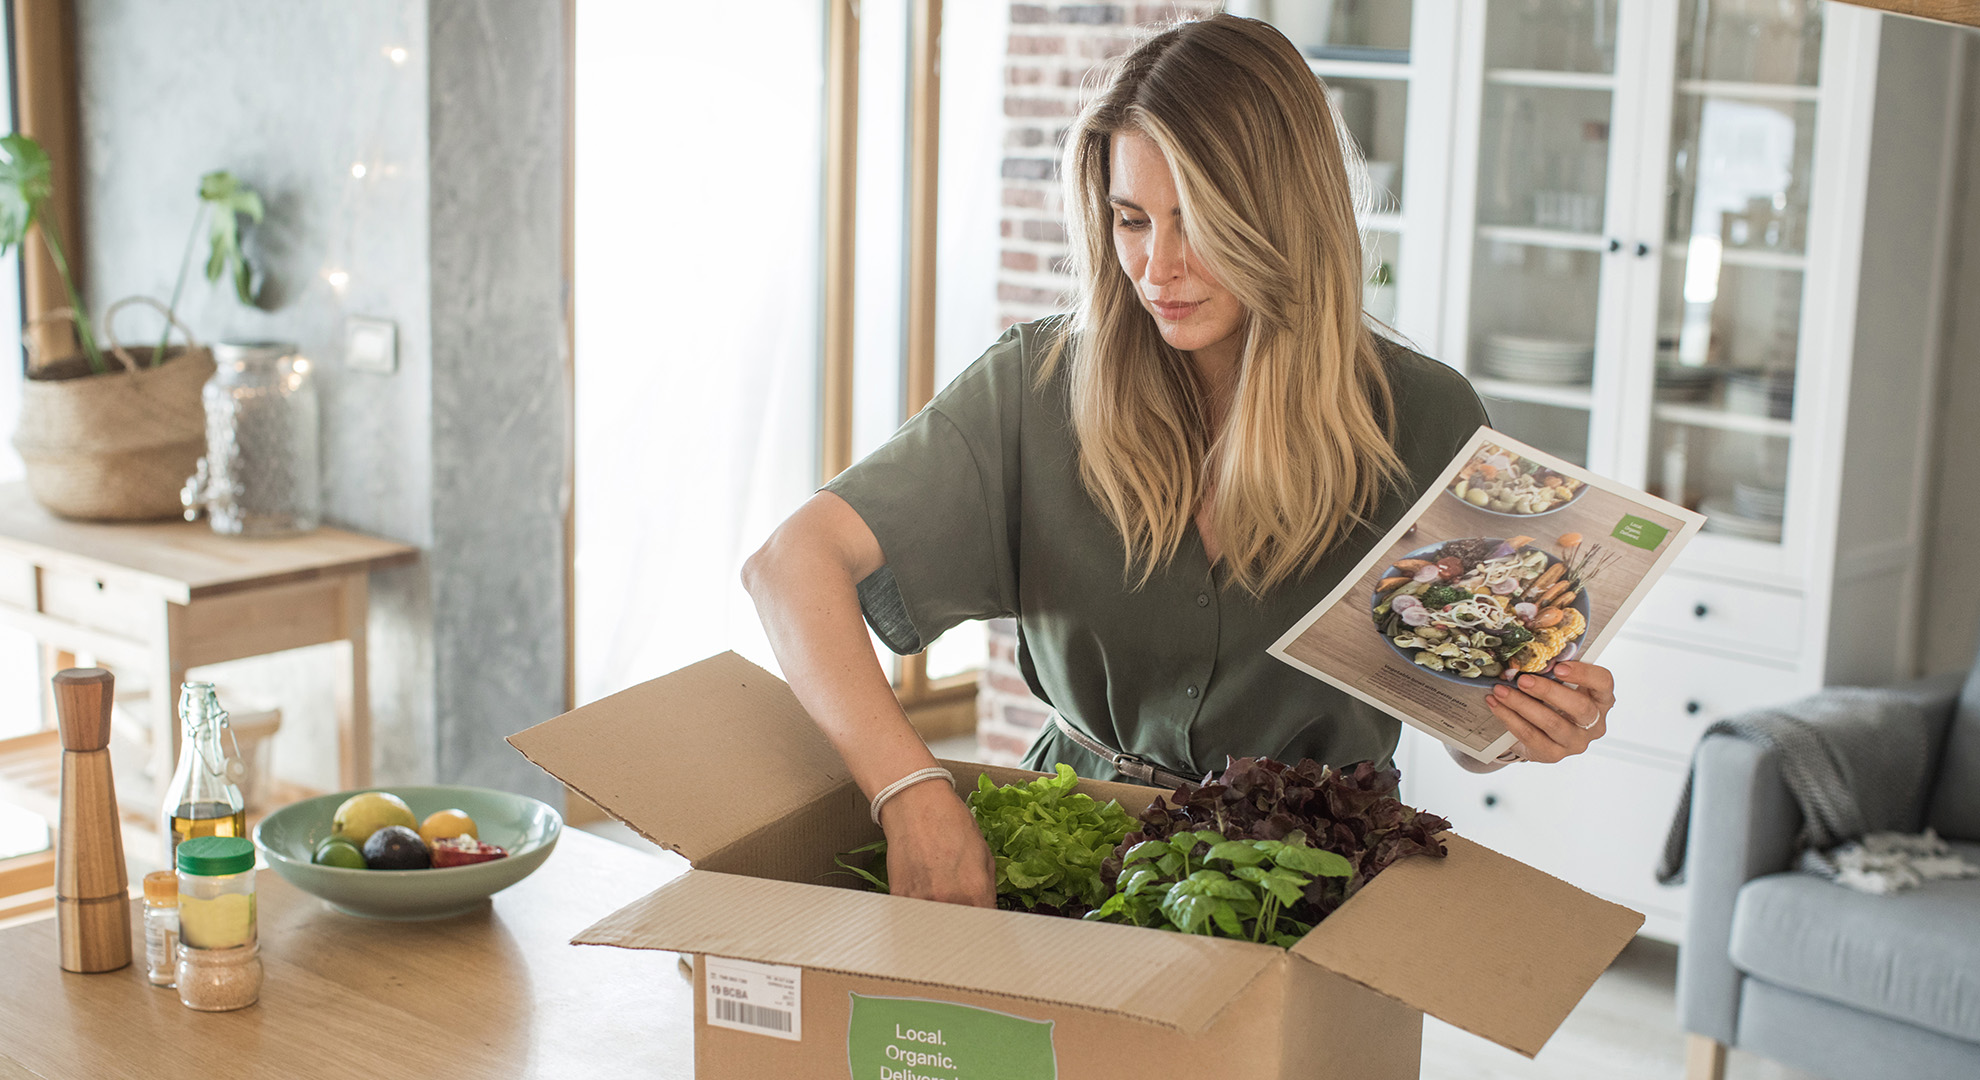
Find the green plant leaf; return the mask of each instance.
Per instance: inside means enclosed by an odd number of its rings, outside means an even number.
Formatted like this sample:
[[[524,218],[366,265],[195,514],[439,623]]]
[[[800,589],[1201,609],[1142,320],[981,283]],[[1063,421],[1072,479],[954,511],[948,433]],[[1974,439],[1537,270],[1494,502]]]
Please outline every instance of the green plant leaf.
[[[24,243],[28,231],[53,193],[52,168],[49,157],[36,141],[24,135],[10,134],[0,138],[0,254],[5,254]]]
[[[1212,918],[1216,925],[1227,937],[1240,938],[1245,936],[1241,919],[1229,903],[1219,903],[1210,907]]]
[[[265,210],[261,197],[228,172],[216,171],[202,177],[199,190],[200,198],[210,206],[209,225],[210,250],[205,269],[207,280],[214,283],[225,273],[230,273],[238,299],[244,304],[254,304],[254,295],[251,285],[252,271],[240,246],[239,217],[244,216],[257,223],[264,219]]]
[[[1268,853],[1260,848],[1267,842],[1255,842],[1236,840],[1217,843],[1211,846],[1205,858],[1227,861],[1235,866],[1246,867],[1258,866],[1266,860]]]
[[[1318,876],[1335,877],[1350,877],[1354,870],[1353,865],[1342,855],[1316,848],[1289,844],[1276,855],[1274,861],[1276,865],[1284,868]]]
[[[1289,907],[1297,903],[1304,894],[1304,889],[1311,879],[1284,869],[1275,869],[1266,873],[1257,882],[1270,892],[1279,903]]]

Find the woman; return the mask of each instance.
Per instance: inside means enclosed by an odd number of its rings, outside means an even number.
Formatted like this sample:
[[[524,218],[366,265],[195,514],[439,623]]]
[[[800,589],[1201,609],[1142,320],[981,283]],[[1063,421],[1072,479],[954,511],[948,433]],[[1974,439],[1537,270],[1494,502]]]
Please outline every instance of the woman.
[[[1058,711],[1026,758],[1034,769],[1065,761],[1085,777],[1171,781],[1221,767],[1229,754],[1344,763],[1393,755],[1399,722],[1267,655],[1267,646],[1338,583],[1422,493],[1486,416],[1460,374],[1371,334],[1361,318],[1362,265],[1349,158],[1320,85],[1287,39],[1261,22],[1221,14],[1155,35],[1122,59],[1107,87],[1069,133],[1063,173],[1078,292],[1072,314],[1014,327],[886,444],[803,505],[750,560],[743,574],[791,687],[880,806],[894,893],[987,906],[994,901],[992,861],[971,817],[904,716],[870,644],[861,615],[893,650],[912,653],[963,619],[1016,616],[1026,681]],[[1521,741],[1520,757],[1555,762],[1601,737],[1613,698],[1609,672],[1586,663],[1556,669],[1574,687],[1530,676],[1487,692],[1491,709]]]

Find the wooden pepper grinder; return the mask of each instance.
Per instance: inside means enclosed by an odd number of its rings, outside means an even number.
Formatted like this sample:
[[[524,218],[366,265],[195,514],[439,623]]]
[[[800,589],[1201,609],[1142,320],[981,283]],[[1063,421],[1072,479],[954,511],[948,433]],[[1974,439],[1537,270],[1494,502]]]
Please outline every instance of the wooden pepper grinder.
[[[56,882],[60,964],[65,971],[87,973],[111,971],[129,965],[132,956],[130,903],[120,825],[109,751],[114,676],[100,668],[62,670],[52,678],[63,749]]]

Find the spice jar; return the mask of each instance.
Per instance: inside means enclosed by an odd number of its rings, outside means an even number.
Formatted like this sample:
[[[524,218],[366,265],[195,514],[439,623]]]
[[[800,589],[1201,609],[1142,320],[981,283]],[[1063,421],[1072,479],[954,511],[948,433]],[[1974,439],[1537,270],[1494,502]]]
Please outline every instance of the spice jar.
[[[264,973],[259,959],[254,880],[255,853],[252,841],[244,837],[192,837],[177,846],[180,929],[180,954],[175,979],[182,1004],[201,1011],[226,1011],[245,1007],[257,1001]]]
[[[175,987],[179,933],[177,875],[169,869],[148,873],[143,880],[144,903],[143,918],[148,977],[153,986]]]

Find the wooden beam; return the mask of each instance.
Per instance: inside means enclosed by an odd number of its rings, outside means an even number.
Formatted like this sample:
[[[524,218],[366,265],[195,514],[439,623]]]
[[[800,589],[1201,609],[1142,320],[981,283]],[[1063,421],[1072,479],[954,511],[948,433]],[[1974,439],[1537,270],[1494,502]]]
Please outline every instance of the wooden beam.
[[[81,208],[81,163],[79,110],[76,86],[74,7],[68,0],[13,0],[15,96],[18,131],[35,139],[51,158],[55,192],[47,210],[55,219],[79,293],[84,289],[85,263]],[[23,320],[30,320],[68,306],[68,300],[53,261],[43,243],[26,244],[23,262]],[[72,327],[62,323],[37,325],[30,339],[41,356],[51,358],[74,354],[79,347]]]
[[[1980,0],[1846,0],[1859,6],[1887,12],[1968,27],[1980,27]]]
[[[855,0],[830,0],[828,16],[823,253],[821,472],[827,480],[851,465],[854,376],[854,289],[860,24]]]
[[[905,409],[903,417],[915,415],[932,397],[935,390],[937,283],[937,215],[939,174],[940,64],[941,0],[914,0],[911,28],[909,106]]]

